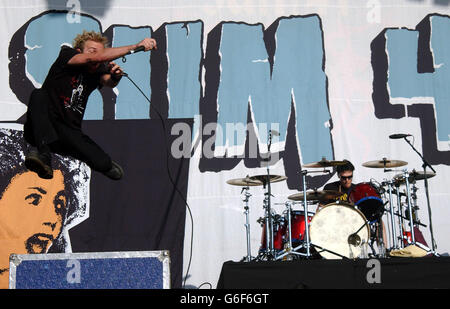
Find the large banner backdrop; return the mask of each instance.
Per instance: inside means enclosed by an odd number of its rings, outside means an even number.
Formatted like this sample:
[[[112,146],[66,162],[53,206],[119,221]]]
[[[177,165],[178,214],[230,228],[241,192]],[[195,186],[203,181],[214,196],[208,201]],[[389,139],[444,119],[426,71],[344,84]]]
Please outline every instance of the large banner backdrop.
[[[450,9],[448,0],[274,0],[244,1],[200,0],[196,1],[84,0],[6,0],[1,2],[0,83],[0,281],[2,289],[8,286],[8,259],[10,253],[83,252],[170,250],[172,287],[216,286],[223,263],[230,260],[238,261],[247,255],[243,187],[228,184],[227,180],[269,174],[288,177],[271,185],[271,204],[275,214],[282,214],[289,196],[303,190],[302,165],[321,160],[349,160],[356,166],[353,182],[383,183],[406,171],[423,171],[421,155],[432,165],[437,174],[429,180],[429,209],[423,180],[416,183],[419,226],[428,246],[432,245],[430,222],[438,254],[450,252],[450,178],[450,67]],[[158,49],[147,53],[137,53],[116,61],[139,87],[124,77],[117,88],[97,90],[91,95],[85,115],[84,130],[123,166],[126,177],[114,183],[73,158],[57,156],[55,160],[55,178],[45,183],[22,166],[28,146],[23,139],[23,125],[30,93],[41,86],[62,45],[70,45],[74,37],[84,30],[101,32],[108,38],[111,46],[135,44],[147,36],[157,39]],[[249,189],[249,214],[251,254],[257,256],[261,242],[266,187],[254,186]],[[327,183],[338,179],[332,168],[330,173],[309,173],[306,178],[306,189],[321,189]],[[363,167],[364,162],[384,159],[406,161],[407,165],[390,169]],[[390,139],[390,134],[406,134],[413,147],[403,139]]]

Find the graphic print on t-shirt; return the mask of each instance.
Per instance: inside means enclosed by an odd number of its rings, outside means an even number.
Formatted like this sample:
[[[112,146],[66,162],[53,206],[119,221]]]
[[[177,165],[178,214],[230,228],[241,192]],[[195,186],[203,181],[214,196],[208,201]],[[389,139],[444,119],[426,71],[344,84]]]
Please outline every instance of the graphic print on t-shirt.
[[[65,107],[66,108],[72,109],[71,110],[79,113],[82,114],[84,110],[83,101],[83,76],[81,73],[77,78],[73,77],[71,83],[73,88],[72,93],[70,100],[70,102],[66,97],[64,101]]]

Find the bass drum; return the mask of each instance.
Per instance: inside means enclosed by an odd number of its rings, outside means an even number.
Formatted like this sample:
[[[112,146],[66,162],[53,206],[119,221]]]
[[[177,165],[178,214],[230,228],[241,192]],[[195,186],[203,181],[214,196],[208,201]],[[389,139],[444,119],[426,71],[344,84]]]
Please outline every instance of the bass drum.
[[[348,204],[338,204],[332,203],[325,206],[316,213],[312,219],[310,225],[310,235],[311,243],[317,246],[316,249],[323,258],[328,259],[338,259],[343,257],[352,258],[356,258],[360,256],[362,249],[361,245],[349,244],[349,237],[358,231],[357,236],[359,244],[367,244],[370,234],[370,230],[365,217],[362,212],[357,209],[353,206]]]

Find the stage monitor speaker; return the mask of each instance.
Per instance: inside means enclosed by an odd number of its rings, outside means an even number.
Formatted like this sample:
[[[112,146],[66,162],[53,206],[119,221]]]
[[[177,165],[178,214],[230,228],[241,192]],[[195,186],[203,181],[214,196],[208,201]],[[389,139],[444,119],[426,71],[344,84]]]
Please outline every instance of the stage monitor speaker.
[[[10,289],[170,289],[170,259],[168,251],[134,251],[132,252],[109,252],[87,253],[63,253],[18,255],[12,254],[10,258],[10,276],[9,285]]]

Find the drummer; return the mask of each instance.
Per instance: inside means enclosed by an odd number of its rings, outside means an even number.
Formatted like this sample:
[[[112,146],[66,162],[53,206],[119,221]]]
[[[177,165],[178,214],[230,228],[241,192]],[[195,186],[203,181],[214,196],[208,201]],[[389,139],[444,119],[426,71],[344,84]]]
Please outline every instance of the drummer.
[[[350,193],[356,185],[352,182],[353,180],[354,165],[348,160],[343,160],[344,164],[338,165],[336,169],[338,174],[339,180],[331,183],[329,183],[324,186],[324,190],[328,190],[342,192],[343,194],[335,199],[341,201],[347,201]],[[325,203],[330,203],[335,202],[335,200],[331,200]],[[319,205],[319,209],[322,205]]]

